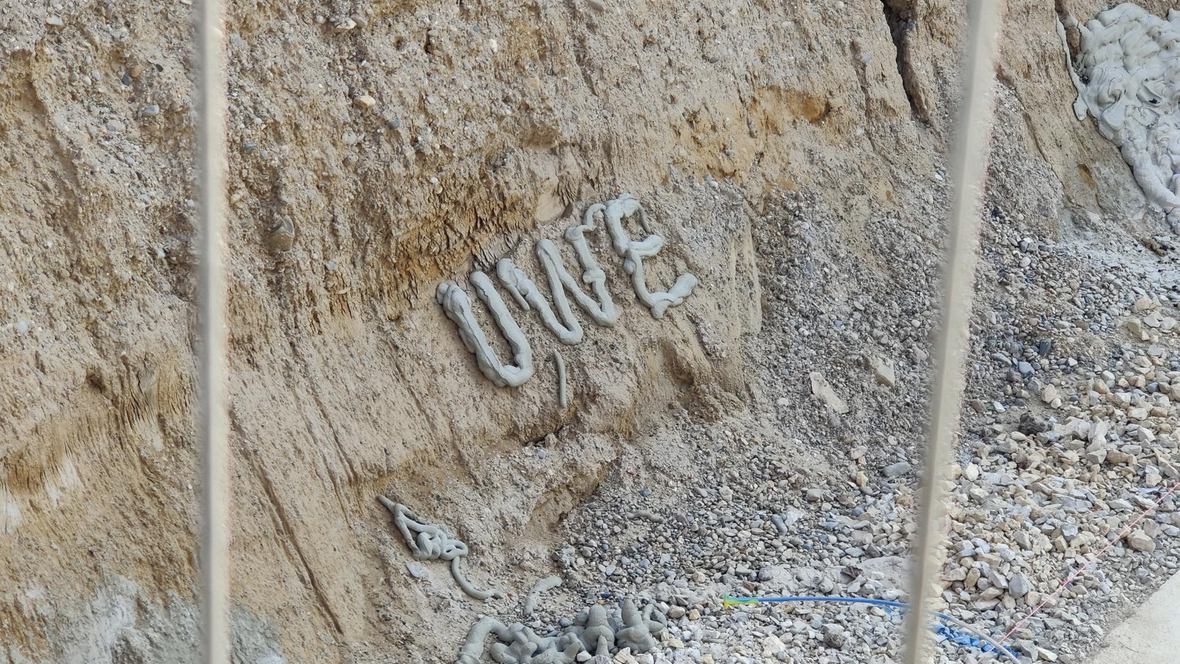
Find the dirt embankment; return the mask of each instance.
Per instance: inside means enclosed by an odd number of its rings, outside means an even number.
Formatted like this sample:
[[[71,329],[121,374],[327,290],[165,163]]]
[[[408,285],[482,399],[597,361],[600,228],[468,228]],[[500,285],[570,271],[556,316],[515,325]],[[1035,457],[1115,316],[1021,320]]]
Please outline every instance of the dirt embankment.
[[[401,551],[374,496],[383,491],[460,532],[474,548],[472,577],[522,590],[518,567],[544,557],[551,524],[587,494],[635,431],[676,403],[707,417],[739,408],[756,387],[742,362],[743,335],[760,334],[763,308],[752,230],[768,194],[806,189],[837,213],[848,260],[885,273],[894,257],[863,230],[881,220],[932,238],[942,213],[930,195],[949,128],[961,2],[856,0],[839,3],[657,3],[574,0],[563,3],[231,3],[227,29],[230,94],[230,298],[234,580],[243,652],[309,662],[345,659],[338,644],[369,643],[375,653],[418,648],[435,619],[432,602],[403,579]],[[196,529],[193,362],[192,39],[187,4],[68,2],[52,8],[0,1],[0,410],[0,624],[13,661],[154,661],[191,643]],[[433,297],[434,285],[509,256],[540,282],[532,243],[559,237],[590,206],[626,191],[640,198],[667,246],[650,267],[652,283],[666,285],[687,269],[701,280],[691,299],[658,322],[636,301],[604,235],[591,240],[623,318],[613,330],[588,325],[584,343],[563,350],[570,369],[571,406],[559,408],[549,355],[558,345],[531,314],[516,313],[538,359],[539,373],[521,389],[497,389],[483,378]],[[1020,124],[1000,151],[1054,187],[1029,215],[1052,231],[1062,219],[1109,212],[1105,200],[1142,201],[1116,150],[1070,112],[1071,93],[1051,6],[1026,0],[1009,2],[1000,78],[1003,121]],[[1127,228],[1146,235],[1154,218],[1143,203]],[[1097,2],[1065,2],[1073,15],[1091,16]],[[526,452],[540,440],[552,458],[541,466]],[[479,608],[455,601],[461,624]]]

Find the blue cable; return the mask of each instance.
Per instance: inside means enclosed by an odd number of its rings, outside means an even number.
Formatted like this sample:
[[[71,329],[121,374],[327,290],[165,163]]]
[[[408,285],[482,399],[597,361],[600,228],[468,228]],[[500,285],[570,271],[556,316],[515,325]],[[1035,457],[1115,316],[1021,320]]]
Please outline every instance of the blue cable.
[[[894,601],[868,598],[861,598],[830,596],[755,597],[745,598],[733,598],[723,595],[723,604],[727,609],[730,604],[757,603],[807,602],[833,602],[856,603],[882,606],[904,610],[908,608],[906,604]],[[984,653],[994,650],[993,644],[989,643],[978,637],[958,632],[944,625],[936,625],[936,633],[959,645],[978,647]],[[930,612],[941,619],[955,623],[964,624],[953,617],[943,613]],[[1005,646],[997,646],[1007,655],[1017,661],[1016,656]]]

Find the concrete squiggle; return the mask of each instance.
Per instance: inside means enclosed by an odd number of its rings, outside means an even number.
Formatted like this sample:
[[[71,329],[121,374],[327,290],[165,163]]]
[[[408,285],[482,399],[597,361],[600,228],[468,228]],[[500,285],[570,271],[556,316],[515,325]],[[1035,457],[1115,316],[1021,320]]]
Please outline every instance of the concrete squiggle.
[[[552,306],[534,282],[509,258],[500,259],[496,269],[497,278],[523,310],[537,312],[544,326],[564,344],[575,345],[584,339],[584,330],[574,313],[568,296],[599,326],[611,327],[618,323],[619,316],[606,285],[606,273],[598,266],[585,235],[597,228],[597,215],[602,214],[615,253],[621,258],[624,272],[629,275],[637,297],[658,320],[664,316],[668,308],[682,304],[699,282],[692,273],[680,274],[667,292],[653,292],[649,290],[643,264],[643,259],[655,257],[664,246],[664,238],[650,231],[646,215],[638,200],[623,193],[618,199],[590,206],[583,215],[583,223],[569,228],[563,236],[573,248],[582,269],[581,284],[569,273],[555,244],[545,238],[536,242],[535,253],[545,272],[553,302]],[[519,387],[534,374],[531,346],[487,275],[477,270],[468,277],[479,298],[484,302],[501,333],[509,341],[515,365],[505,364],[499,359],[472,312],[470,298],[455,282],[447,281],[439,285],[435,298],[456,325],[465,347],[473,354],[482,373],[498,386]],[[624,219],[636,217],[647,236],[641,241],[632,241],[623,227]],[[590,286],[594,297],[582,290],[582,283]]]
[[[522,613],[525,617],[531,617],[535,611],[536,605],[541,594],[559,586],[562,584],[562,578],[555,576],[549,576],[538,581],[527,595],[523,606]]]
[[[474,316],[468,296],[456,283],[447,281],[440,284],[437,290],[436,299],[443,307],[447,316],[456,324],[465,347],[475,355],[480,371],[498,386],[519,387],[534,374],[531,346],[487,276],[482,272],[472,272],[469,278],[479,297],[488,306],[493,318],[503,335],[509,342],[516,365],[505,365],[499,360]]]
[[[420,560],[442,560],[450,563],[452,575],[456,582],[464,592],[475,599],[484,600],[493,597],[501,597],[501,594],[493,590],[478,590],[466,579],[460,568],[460,559],[468,554],[469,550],[466,544],[449,536],[442,528],[426,522],[415,515],[405,506],[378,495],[379,502],[389,510],[394,518],[395,524],[415,559]]]

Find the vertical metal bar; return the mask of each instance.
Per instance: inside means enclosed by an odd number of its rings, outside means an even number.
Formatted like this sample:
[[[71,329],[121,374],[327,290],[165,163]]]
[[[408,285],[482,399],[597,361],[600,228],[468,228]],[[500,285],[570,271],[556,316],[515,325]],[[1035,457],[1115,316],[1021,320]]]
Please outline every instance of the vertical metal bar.
[[[199,342],[198,363],[200,397],[198,428],[202,453],[202,481],[201,602],[202,619],[201,658],[207,664],[229,664],[229,648],[228,467],[227,431],[224,395],[226,338],[225,319],[225,279],[222,257],[224,219],[226,86],[222,58],[223,9],[221,0],[200,0],[197,4],[196,27],[198,57],[196,158],[198,209],[200,232],[198,310]]]
[[[993,112],[994,71],[1002,0],[972,0],[968,6],[968,46],[964,69],[964,96],[961,102],[951,165],[953,196],[948,223],[949,241],[948,254],[943,268],[941,316],[926,454],[917,525],[916,560],[912,579],[911,607],[906,616],[904,663],[920,664],[924,644],[927,637],[926,622],[940,563],[937,550],[943,538],[940,529],[945,471],[958,424],[979,234],[979,204],[984,186]]]

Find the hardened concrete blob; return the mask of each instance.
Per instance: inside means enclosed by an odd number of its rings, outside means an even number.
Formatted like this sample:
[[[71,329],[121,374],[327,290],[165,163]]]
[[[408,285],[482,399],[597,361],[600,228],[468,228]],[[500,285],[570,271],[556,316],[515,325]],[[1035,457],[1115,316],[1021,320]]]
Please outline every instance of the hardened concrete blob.
[[[452,538],[442,528],[428,523],[414,515],[408,508],[379,495],[378,499],[393,515],[395,524],[416,560],[432,560],[439,559],[451,562],[451,572],[456,582],[465,593],[476,599],[485,600],[491,597],[500,598],[501,594],[493,590],[479,590],[473,587],[461,572],[459,560],[469,552],[467,545],[461,541]]]
[[[483,272],[475,271],[469,278],[478,295],[488,307],[495,322],[510,345],[516,365],[505,365],[496,356],[472,311],[469,298],[459,286],[452,282],[444,282],[437,288],[436,299],[443,307],[448,317],[456,324],[465,347],[475,355],[480,370],[497,386],[519,387],[534,374],[531,347],[489,279]]]
[[[597,216],[601,214],[610,236],[613,249],[620,259],[639,301],[649,308],[654,318],[662,318],[668,308],[682,304],[699,282],[692,273],[680,274],[667,292],[651,292],[648,288],[642,259],[654,257],[664,246],[664,238],[650,232],[645,212],[637,199],[624,194],[604,204],[593,204],[585,213],[582,224],[569,228],[563,235],[575,252],[582,271],[581,283],[590,285],[594,298],[587,294],[566,268],[556,245],[544,238],[536,243],[535,253],[545,271],[554,306],[550,305],[535,283],[510,259],[499,260],[496,270],[497,278],[521,308],[527,311],[536,310],[544,326],[566,345],[580,344],[585,334],[573,312],[567,294],[598,326],[611,327],[618,322],[618,314],[605,284],[605,274],[596,262],[584,234],[596,229]],[[514,365],[501,363],[472,312],[470,298],[455,282],[447,281],[438,286],[436,298],[448,317],[456,324],[465,347],[474,354],[481,372],[498,386],[519,387],[534,374],[531,346],[487,275],[475,270],[468,278],[478,296],[488,308],[492,318],[512,349]],[[623,221],[634,217],[648,235],[641,241],[632,241],[623,228]]]
[[[651,604],[641,609],[629,598],[621,607],[610,609],[601,605],[594,605],[577,617],[568,628],[544,637],[538,636],[533,630],[517,622],[507,626],[491,617],[482,617],[470,630],[458,658],[458,664],[480,664],[485,652],[498,664],[575,664],[580,653],[608,658],[623,648],[629,648],[631,653],[645,653],[656,647],[659,636],[666,627],[668,619]],[[489,647],[486,643],[493,635],[496,639]]]
[[[1080,46],[1076,64],[1071,62],[1067,43],[1066,54],[1072,80],[1078,94],[1073,107],[1076,117],[1081,121],[1089,114],[1095,118],[1102,135],[1117,145],[1146,197],[1163,209],[1174,229],[1180,229],[1180,72],[1180,11],[1170,9],[1167,20],[1151,14],[1131,2],[1100,13],[1092,20],[1083,23],[1068,15],[1058,25],[1058,31],[1065,44],[1067,27],[1076,27],[1080,35]]]

